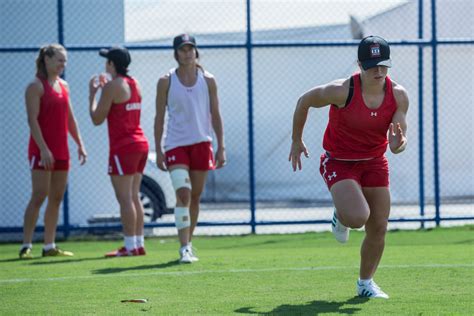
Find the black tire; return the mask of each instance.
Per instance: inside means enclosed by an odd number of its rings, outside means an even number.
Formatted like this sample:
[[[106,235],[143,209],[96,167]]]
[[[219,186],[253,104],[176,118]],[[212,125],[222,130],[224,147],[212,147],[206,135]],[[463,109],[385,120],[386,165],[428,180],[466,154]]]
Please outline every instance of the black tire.
[[[144,222],[154,222],[164,214],[169,214],[170,210],[167,209],[166,202],[163,192],[160,186],[153,179],[149,177],[144,175],[141,182],[140,191],[140,198],[142,202],[144,210]]]

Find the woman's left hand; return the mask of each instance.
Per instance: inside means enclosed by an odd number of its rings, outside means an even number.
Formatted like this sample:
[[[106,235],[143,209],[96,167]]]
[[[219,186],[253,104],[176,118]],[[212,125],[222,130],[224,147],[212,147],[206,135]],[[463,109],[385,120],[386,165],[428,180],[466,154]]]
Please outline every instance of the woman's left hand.
[[[216,169],[219,169],[225,166],[226,164],[226,157],[225,148],[218,148],[215,156],[216,164]]]
[[[391,123],[389,129],[389,140],[390,150],[395,154],[397,154],[401,152],[405,149],[407,143],[407,139],[401,127],[400,123],[397,123],[395,128],[394,123]]]

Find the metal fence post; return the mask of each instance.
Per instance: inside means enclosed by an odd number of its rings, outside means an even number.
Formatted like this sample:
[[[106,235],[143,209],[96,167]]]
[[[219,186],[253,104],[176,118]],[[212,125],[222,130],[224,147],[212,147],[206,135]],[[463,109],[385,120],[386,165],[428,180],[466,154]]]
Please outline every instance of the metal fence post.
[[[438,104],[437,81],[437,48],[438,44],[437,39],[436,24],[436,0],[432,0],[431,2],[432,35],[431,43],[432,49],[432,72],[433,114],[433,138],[434,144],[433,148],[434,152],[434,182],[435,210],[435,220],[436,226],[440,226],[440,190],[439,167],[439,158],[438,135]]]
[[[424,84],[423,77],[423,60],[424,62],[423,54],[423,46],[419,45],[418,48],[418,71],[419,75],[418,90],[418,100],[419,104],[418,111],[419,121],[418,119],[419,129],[418,128],[419,136],[419,195],[420,217],[424,218],[425,212],[424,187],[424,141],[423,98],[423,88]],[[418,37],[421,41],[424,35],[423,32],[423,0],[419,0],[418,15]],[[425,227],[425,221],[420,221],[421,228]]]
[[[252,42],[251,19],[251,0],[247,0],[247,30],[246,39],[247,61],[248,107],[248,127],[249,157],[249,164],[250,206],[251,218],[250,222],[252,235],[256,233],[256,215],[255,186],[255,181],[254,150],[254,141],[253,118],[253,87],[252,64]]]
[[[67,239],[70,233],[69,214],[68,186],[67,184],[65,193],[63,199],[63,234],[65,239]],[[58,27],[58,43],[64,46],[64,30],[63,17],[64,19],[63,13],[63,0],[57,0]],[[62,76],[64,80],[66,76],[64,72]]]

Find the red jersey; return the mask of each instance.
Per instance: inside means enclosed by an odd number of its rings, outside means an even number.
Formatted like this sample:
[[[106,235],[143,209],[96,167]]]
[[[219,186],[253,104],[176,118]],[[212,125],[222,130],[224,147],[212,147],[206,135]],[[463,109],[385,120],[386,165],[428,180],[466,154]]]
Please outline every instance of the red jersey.
[[[335,105],[331,105],[329,116],[329,121],[324,136],[323,143],[323,147],[329,154],[333,158],[354,160],[381,157],[385,152],[388,144],[387,133],[394,114],[396,112],[397,106],[392,89],[392,82],[387,75],[385,82],[385,95],[383,101],[379,107],[375,109],[368,108],[365,104],[362,95],[360,78],[360,74],[356,74],[352,76],[354,85],[352,98],[348,104],[343,108],[339,108]]]
[[[148,144],[147,139],[140,125],[141,105],[141,96],[139,95],[137,85],[135,79],[129,77],[121,76],[121,78],[127,82],[130,88],[131,96],[126,102],[120,103],[113,103],[107,116],[110,152],[115,153],[122,147],[132,144],[137,144],[141,143],[148,151]]]
[[[37,119],[44,139],[55,160],[69,160],[68,137],[69,93],[60,80],[58,81],[62,92],[56,92],[46,79],[38,77],[42,84],[44,92],[40,99],[39,112]],[[40,156],[40,150],[30,133],[30,137],[28,151],[29,157],[34,156]]]

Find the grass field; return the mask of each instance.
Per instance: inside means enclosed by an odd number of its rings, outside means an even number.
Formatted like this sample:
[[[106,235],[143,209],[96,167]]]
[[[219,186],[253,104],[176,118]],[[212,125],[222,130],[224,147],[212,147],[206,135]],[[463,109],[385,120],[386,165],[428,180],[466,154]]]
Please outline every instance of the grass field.
[[[92,314],[103,315],[142,314],[157,315],[328,315],[334,314],[377,315],[474,315],[474,225],[460,228],[388,232],[386,250],[375,280],[392,297],[388,300],[376,299],[369,300],[355,297],[355,283],[358,275],[359,249],[363,233],[353,231],[348,245],[339,245],[329,233],[313,233],[289,235],[265,235],[234,237],[198,237],[193,243],[198,249],[199,262],[189,265],[177,264],[178,243],[175,238],[147,239],[148,256],[105,259],[102,254],[121,245],[121,241],[73,241],[60,243],[60,247],[77,253],[74,258],[40,258],[41,244],[35,244],[33,251],[37,258],[29,261],[17,260],[18,244],[0,244],[0,315]],[[122,299],[148,298],[148,303],[121,303]]]

